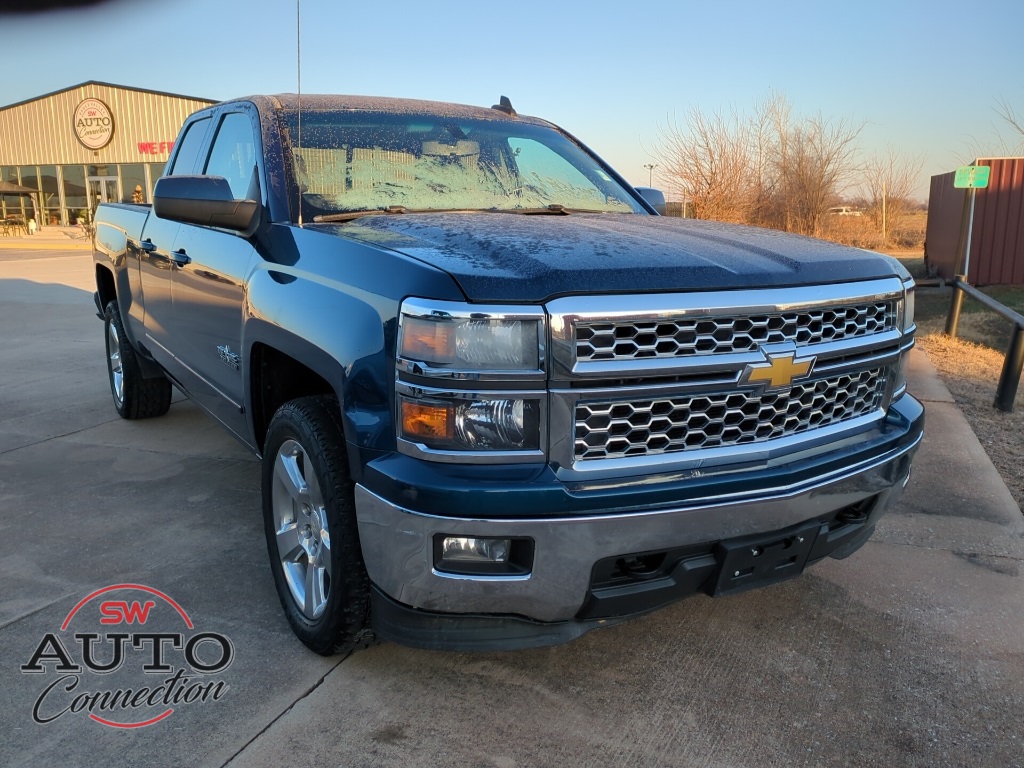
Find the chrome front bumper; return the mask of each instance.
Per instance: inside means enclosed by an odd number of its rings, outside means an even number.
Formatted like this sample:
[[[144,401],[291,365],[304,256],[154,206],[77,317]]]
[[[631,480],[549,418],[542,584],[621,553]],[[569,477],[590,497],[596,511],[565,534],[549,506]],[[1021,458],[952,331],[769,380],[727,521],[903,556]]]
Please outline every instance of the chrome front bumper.
[[[355,496],[361,546],[369,576],[376,588],[398,603],[414,609],[447,614],[516,615],[540,622],[573,621],[588,597],[595,562],[605,558],[770,533],[829,514],[876,496],[868,522],[870,526],[897,501],[909,476],[910,457],[920,444],[920,431],[914,440],[888,452],[796,487],[776,487],[732,499],[720,496],[687,503],[685,507],[570,517],[515,519],[456,518],[421,513],[392,502],[358,484]],[[453,536],[531,538],[536,544],[532,571],[526,576],[471,576],[443,573],[434,569],[434,534]]]

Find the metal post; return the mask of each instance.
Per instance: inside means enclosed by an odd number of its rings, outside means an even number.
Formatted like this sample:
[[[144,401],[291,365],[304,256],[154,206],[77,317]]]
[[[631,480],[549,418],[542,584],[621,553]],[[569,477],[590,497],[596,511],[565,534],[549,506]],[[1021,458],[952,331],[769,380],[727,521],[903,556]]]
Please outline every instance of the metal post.
[[[969,280],[969,264],[975,208],[976,189],[972,186],[970,190],[970,207],[964,257],[963,275],[965,280]]]
[[[658,164],[645,164],[642,166],[649,170],[649,187],[653,186],[653,170],[658,167]]]
[[[956,275],[952,285],[952,295],[950,308],[947,317],[945,329],[945,334],[956,339],[958,332],[958,327],[964,299],[965,292],[960,288],[960,281],[965,279],[963,275]]]
[[[1012,412],[1024,365],[1024,327],[1015,324],[1011,333],[1011,337],[997,389],[994,407],[1004,412]]]

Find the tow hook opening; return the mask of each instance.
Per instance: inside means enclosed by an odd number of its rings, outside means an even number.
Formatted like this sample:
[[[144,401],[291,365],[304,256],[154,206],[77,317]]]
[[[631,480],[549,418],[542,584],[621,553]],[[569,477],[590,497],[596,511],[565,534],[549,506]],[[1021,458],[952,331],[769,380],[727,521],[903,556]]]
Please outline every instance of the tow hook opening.
[[[666,557],[665,551],[658,553],[628,556],[617,559],[615,565],[616,575],[631,577],[642,580],[656,577],[663,574],[662,566]]]

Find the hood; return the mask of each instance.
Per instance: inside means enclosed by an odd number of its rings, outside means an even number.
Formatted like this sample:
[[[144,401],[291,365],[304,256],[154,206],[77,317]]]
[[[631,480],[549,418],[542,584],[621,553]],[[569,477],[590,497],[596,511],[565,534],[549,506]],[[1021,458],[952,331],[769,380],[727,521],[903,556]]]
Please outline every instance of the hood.
[[[453,277],[471,302],[539,303],[562,295],[704,291],[754,287],[765,288],[854,281],[907,274],[896,261],[880,254],[771,230],[667,217],[614,214],[527,215],[483,212],[477,213],[404,214],[369,216],[340,224],[313,225],[342,237],[394,250],[441,269]]]

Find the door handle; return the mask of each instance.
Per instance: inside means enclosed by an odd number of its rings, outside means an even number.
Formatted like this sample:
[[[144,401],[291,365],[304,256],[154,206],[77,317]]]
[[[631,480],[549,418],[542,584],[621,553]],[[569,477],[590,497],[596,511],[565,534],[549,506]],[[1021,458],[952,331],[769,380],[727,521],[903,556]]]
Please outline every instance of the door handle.
[[[172,252],[169,256],[169,258],[176,266],[181,267],[191,263],[191,258],[186,253],[184,249],[179,249],[178,251]]]
[[[157,246],[148,238],[139,243],[140,248],[147,253],[151,253],[156,250]]]

